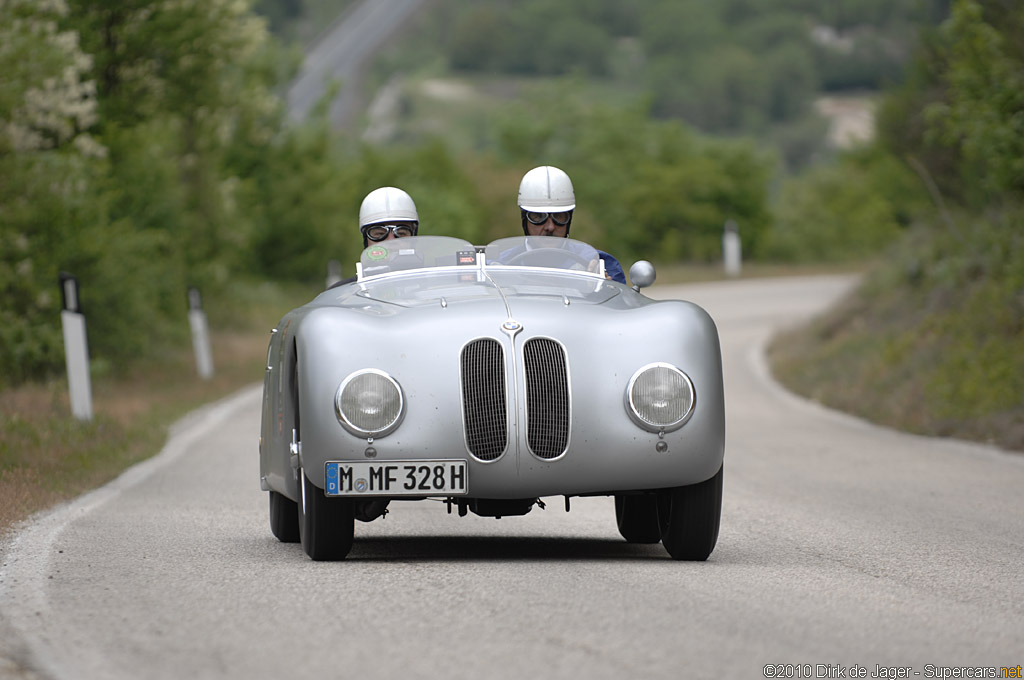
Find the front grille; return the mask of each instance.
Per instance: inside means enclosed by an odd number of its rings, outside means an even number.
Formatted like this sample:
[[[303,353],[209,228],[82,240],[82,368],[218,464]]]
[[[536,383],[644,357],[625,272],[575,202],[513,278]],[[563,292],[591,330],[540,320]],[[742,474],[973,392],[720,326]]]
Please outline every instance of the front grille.
[[[506,386],[504,353],[501,345],[496,339],[484,338],[470,342],[464,348],[460,357],[466,442],[470,452],[479,459],[487,461],[497,459],[505,450],[508,438],[507,429]]]
[[[556,458],[566,451],[568,442],[570,417],[568,380],[566,358],[562,346],[550,339],[535,338],[525,342],[524,351],[528,429],[527,438],[529,447],[537,457],[547,459]]]

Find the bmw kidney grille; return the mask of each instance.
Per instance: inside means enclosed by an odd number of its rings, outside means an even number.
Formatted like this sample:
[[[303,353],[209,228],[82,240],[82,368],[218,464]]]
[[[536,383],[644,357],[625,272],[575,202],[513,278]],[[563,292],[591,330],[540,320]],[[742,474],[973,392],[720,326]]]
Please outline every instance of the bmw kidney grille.
[[[461,357],[461,375],[463,390],[463,406],[467,445],[471,453],[479,459],[487,461],[498,459],[504,451],[507,443],[507,420],[505,362],[502,346],[497,340],[485,338],[471,342],[464,347]]]
[[[460,357],[464,418],[468,450],[477,458],[486,461],[496,460],[505,452],[508,440],[507,386],[504,351],[500,342],[491,338],[483,338],[467,343]],[[527,446],[534,455],[543,459],[554,459],[564,454],[568,446],[570,423],[570,398],[568,372],[565,351],[559,343],[548,338],[534,338],[523,344],[523,359],[526,381]]]
[[[565,352],[560,344],[548,338],[533,338],[524,344],[524,357],[526,381],[526,399],[528,426],[527,441],[532,452],[537,456],[544,459],[556,458],[564,453],[568,445],[570,417],[568,376]]]

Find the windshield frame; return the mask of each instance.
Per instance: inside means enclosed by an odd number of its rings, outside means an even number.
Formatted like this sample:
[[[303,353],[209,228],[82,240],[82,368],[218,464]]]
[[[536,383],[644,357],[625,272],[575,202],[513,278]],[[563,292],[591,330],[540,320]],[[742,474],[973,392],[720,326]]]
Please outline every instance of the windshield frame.
[[[514,236],[495,240],[484,246],[475,246],[468,241],[455,237],[432,235],[420,235],[374,243],[363,250],[356,265],[356,281],[361,282],[399,275],[428,272],[456,271],[460,272],[515,271],[532,271],[555,272],[605,280],[604,262],[597,250],[584,242],[566,238],[538,236]],[[593,270],[530,263],[528,255],[523,263],[507,264],[488,260],[487,254],[498,255],[518,251],[527,253],[537,249],[547,251],[566,250],[572,259],[591,258]],[[407,258],[398,266],[390,266],[402,258]],[[426,264],[431,259],[435,264]]]

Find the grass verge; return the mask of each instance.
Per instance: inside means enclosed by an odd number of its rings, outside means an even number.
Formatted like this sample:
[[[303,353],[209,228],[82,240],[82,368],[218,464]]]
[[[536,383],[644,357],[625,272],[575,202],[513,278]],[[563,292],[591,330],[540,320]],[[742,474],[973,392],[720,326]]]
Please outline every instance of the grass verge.
[[[131,465],[158,453],[166,440],[169,426],[189,411],[262,380],[270,328],[288,309],[308,301],[314,292],[307,288],[286,288],[266,285],[236,289],[229,310],[208,310],[213,331],[211,337],[215,374],[209,381],[198,378],[191,347],[181,348],[120,373],[93,377],[93,421],[80,423],[71,416],[66,378],[43,383],[29,384],[0,391],[0,536],[31,514],[106,483]],[[216,319],[230,319],[230,328],[217,328]],[[254,456],[258,433],[253,433]]]
[[[1007,214],[963,220],[958,226],[914,230],[881,265],[874,269],[854,296],[808,326],[775,339],[768,353],[776,376],[792,390],[831,407],[889,426],[922,434],[972,440],[1024,452],[1024,302],[1024,214]]]

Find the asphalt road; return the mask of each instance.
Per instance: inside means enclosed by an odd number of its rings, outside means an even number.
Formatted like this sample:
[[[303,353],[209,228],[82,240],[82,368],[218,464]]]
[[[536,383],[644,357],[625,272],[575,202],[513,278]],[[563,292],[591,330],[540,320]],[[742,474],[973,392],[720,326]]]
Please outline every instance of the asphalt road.
[[[334,25],[330,26],[306,54],[302,68],[288,90],[287,99],[289,114],[293,120],[303,121],[333,82],[340,86],[338,94],[332,101],[328,113],[329,119],[337,126],[345,126],[351,122],[360,108],[360,87],[362,72],[368,58],[379,50],[386,50],[386,41],[394,35],[398,28],[419,9],[425,0],[365,0],[351,8]]]
[[[651,290],[652,296],[686,297],[706,306],[720,327],[725,362],[728,429],[722,526],[718,547],[706,563],[673,563],[659,546],[628,545],[618,537],[610,499],[574,499],[568,514],[558,499],[522,518],[449,517],[441,503],[401,503],[383,520],[359,525],[350,560],[314,564],[297,545],[278,544],[268,528],[266,494],[259,490],[257,456],[260,392],[254,388],[197,413],[178,425],[164,452],[99,490],[33,521],[2,549],[0,583],[0,676],[105,679],[334,677],[338,678],[760,678],[767,664],[799,665],[770,670],[774,677],[849,677],[855,663],[871,678],[881,669],[912,668],[904,677],[967,677],[942,668],[1014,666],[1024,663],[1024,456],[951,441],[922,438],[880,429],[794,397],[769,380],[760,350],[771,333],[827,305],[850,286],[848,277],[739,281]]]

